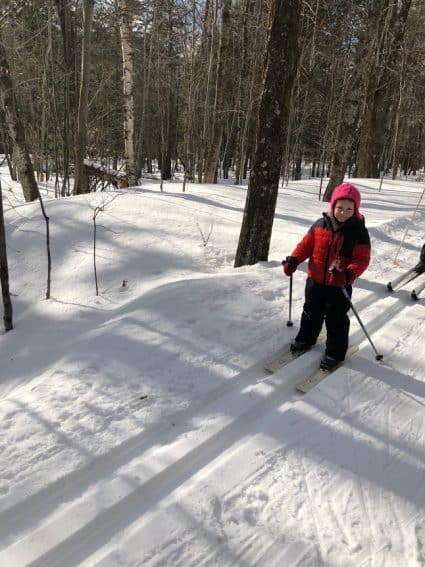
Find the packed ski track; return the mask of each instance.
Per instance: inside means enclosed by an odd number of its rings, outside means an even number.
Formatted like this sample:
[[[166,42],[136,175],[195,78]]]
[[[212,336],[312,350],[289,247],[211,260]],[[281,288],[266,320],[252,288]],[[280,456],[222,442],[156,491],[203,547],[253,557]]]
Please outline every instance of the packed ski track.
[[[414,182],[387,182],[379,193],[376,180],[358,180],[373,247],[373,264],[356,285],[352,300],[384,361],[379,362],[355,317],[351,317],[350,344],[359,349],[348,361],[307,394],[296,392],[295,385],[316,370],[323,351],[323,342],[270,375],[263,367],[297,331],[286,326],[288,285],[279,262],[325,206],[314,199],[319,181],[313,180],[285,185],[279,197],[269,262],[234,270],[232,264],[247,187],[194,186],[183,196],[178,185],[160,194],[155,184],[122,195],[105,208],[105,230],[99,234],[101,297],[92,298],[89,208],[106,197],[93,195],[89,205],[81,198],[47,202],[51,218],[68,216],[53,226],[54,296],[50,302],[43,300],[43,222],[34,219],[36,206],[9,202],[19,192],[15,186],[5,203],[12,285],[15,279],[16,330],[0,337],[1,363],[0,566],[166,566],[413,567],[425,565],[424,362],[425,327],[423,298],[413,301],[410,293],[416,283],[391,293],[385,288],[390,279],[414,265],[424,237],[425,210],[416,207],[422,186]],[[303,300],[305,266],[295,273],[293,320],[297,326]],[[199,243],[213,223],[211,239],[204,247]],[[403,238],[396,267],[391,263]]]

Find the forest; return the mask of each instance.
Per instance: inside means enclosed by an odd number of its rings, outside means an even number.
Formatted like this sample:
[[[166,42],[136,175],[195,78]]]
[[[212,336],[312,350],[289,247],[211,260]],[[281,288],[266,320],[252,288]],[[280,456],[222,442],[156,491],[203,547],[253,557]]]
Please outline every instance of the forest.
[[[425,200],[425,0],[0,0],[0,274],[4,331],[0,331],[0,566],[152,566],[425,567],[425,484],[424,275],[413,270],[424,242]],[[356,280],[351,307],[350,347],[345,362],[330,375],[317,370],[327,347],[323,333],[313,347],[294,359],[289,351],[303,313],[309,269],[305,264],[287,279],[282,271],[282,262],[328,206],[333,189],[347,179],[360,188],[361,211],[370,232],[372,259],[366,273]],[[368,242],[356,246],[358,231],[340,223],[322,250],[370,250]],[[321,382],[310,393],[300,394],[299,384],[319,375]],[[284,364],[271,375],[265,368],[283,357]],[[399,289],[394,283],[407,271],[409,277]]]
[[[158,172],[163,180],[171,179],[177,170],[188,181],[214,183],[233,175],[236,185],[247,179],[254,167],[253,156],[261,136],[271,136],[275,163],[281,176],[297,180],[304,174],[327,177],[330,189],[345,176],[377,178],[384,175],[415,174],[425,166],[425,3],[421,0],[119,0],[3,0],[0,9],[0,145],[13,178],[22,181],[26,201],[37,199],[36,185],[31,181],[32,169],[36,180],[54,179],[56,198],[102,189],[110,184],[121,187],[135,185],[142,176]],[[259,136],[259,128],[275,115],[280,135],[271,130]],[[265,96],[271,89],[287,92],[281,106]],[[273,21],[276,25],[273,44]]]

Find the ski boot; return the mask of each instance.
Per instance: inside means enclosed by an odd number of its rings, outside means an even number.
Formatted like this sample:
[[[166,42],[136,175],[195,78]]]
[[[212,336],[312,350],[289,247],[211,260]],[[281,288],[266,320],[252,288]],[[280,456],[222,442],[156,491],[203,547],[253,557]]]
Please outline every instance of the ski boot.
[[[332,357],[325,355],[322,359],[320,363],[320,368],[325,371],[331,371],[335,369],[341,362]]]
[[[305,352],[311,348],[311,347],[312,346],[305,342],[296,340],[292,340],[290,348],[292,354],[296,356],[301,354]]]
[[[419,275],[425,272],[425,261],[421,261],[414,267],[414,271]]]

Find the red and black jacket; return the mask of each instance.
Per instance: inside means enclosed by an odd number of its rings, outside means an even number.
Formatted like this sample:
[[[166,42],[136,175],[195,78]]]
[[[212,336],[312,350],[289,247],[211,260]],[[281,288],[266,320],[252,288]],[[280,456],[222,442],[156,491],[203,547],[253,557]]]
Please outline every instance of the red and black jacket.
[[[314,223],[302,240],[296,247],[291,256],[295,258],[298,265],[309,257],[308,270],[308,277],[317,283],[327,285],[341,285],[329,270],[338,261],[341,273],[346,274],[346,283],[351,283],[365,271],[370,263],[371,249],[369,234],[365,225],[364,217],[358,218],[352,217],[342,224],[338,223],[335,218],[324,212],[323,216]]]

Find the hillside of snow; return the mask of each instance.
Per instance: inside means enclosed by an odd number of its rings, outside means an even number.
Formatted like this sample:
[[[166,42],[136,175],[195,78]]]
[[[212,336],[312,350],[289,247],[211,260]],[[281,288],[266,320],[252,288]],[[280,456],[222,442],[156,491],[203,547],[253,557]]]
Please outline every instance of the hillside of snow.
[[[185,194],[179,181],[164,184],[164,193],[156,180],[144,180],[140,187],[55,200],[45,187],[42,194],[50,221],[52,264],[51,299],[45,300],[47,275],[45,224],[38,202],[25,204],[19,187],[2,168],[1,177],[15,330],[0,335],[0,566],[136,566],[417,567],[425,565],[425,443],[424,298],[414,302],[409,295],[414,283],[389,295],[385,283],[417,263],[425,236],[423,182],[383,180],[352,180],[362,193],[362,208],[372,240],[372,263],[354,287],[353,302],[384,361],[379,362],[355,317],[351,316],[351,344],[360,348],[351,359],[308,394],[298,394],[293,386],[317,367],[323,350],[323,343],[272,375],[264,371],[264,363],[296,334],[302,307],[306,269],[305,263],[294,275],[292,328],[288,327],[288,279],[283,276],[281,262],[327,206],[318,199],[319,179],[291,182],[280,189],[268,263],[233,269],[247,186],[190,184]],[[100,295],[94,292],[93,216],[96,207],[103,207],[97,216],[96,263]]]

